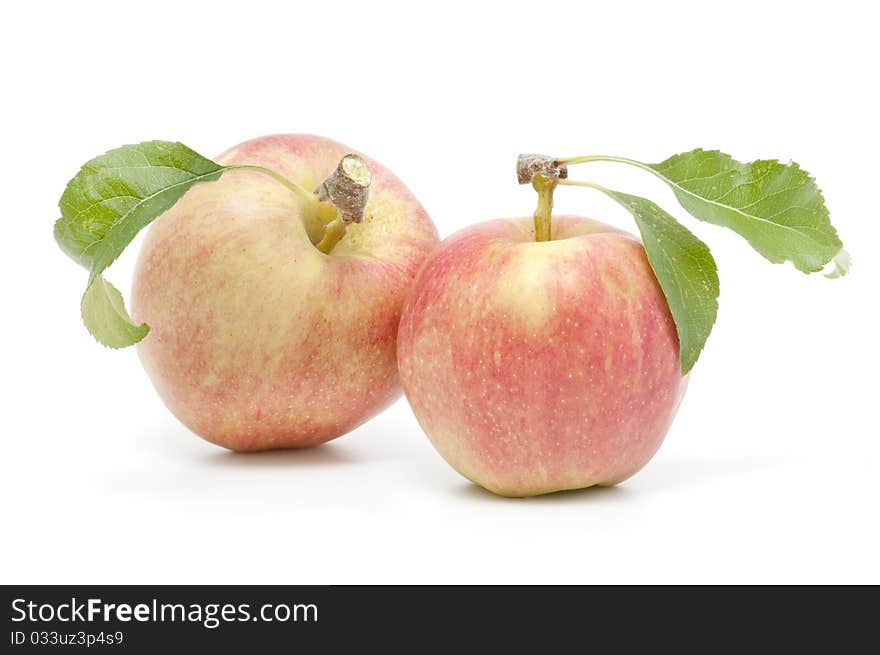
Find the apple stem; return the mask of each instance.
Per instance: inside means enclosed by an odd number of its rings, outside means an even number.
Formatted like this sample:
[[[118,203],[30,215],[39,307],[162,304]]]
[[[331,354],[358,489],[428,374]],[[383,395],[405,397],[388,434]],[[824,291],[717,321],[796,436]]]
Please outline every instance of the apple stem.
[[[329,254],[335,246],[345,235],[347,231],[347,223],[339,216],[326,225],[324,234],[322,239],[316,246],[322,253]]]
[[[563,163],[546,155],[530,154],[523,154],[518,157],[517,166],[517,176],[520,184],[531,183],[538,195],[538,204],[534,216],[534,221],[536,241],[540,242],[551,241],[552,223],[553,193],[560,180],[566,179],[568,175],[567,166]]]
[[[536,240],[538,242],[551,241],[551,219],[553,204],[553,193],[558,183],[556,179],[542,175],[536,175],[532,181],[532,185],[538,194],[538,204],[534,214],[534,221]]]
[[[367,203],[371,181],[371,172],[365,161],[356,154],[347,154],[340,162],[334,171],[314,192],[319,201],[329,201],[338,209],[338,217],[326,225],[324,236],[316,247],[325,254],[329,254],[340,240],[345,236],[349,224],[362,222],[365,208]]]

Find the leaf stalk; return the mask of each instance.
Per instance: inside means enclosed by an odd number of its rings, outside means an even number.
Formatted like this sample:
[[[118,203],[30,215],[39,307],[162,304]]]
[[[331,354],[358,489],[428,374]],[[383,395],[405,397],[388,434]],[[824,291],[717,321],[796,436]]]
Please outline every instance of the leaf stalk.
[[[271,169],[257,165],[233,165],[225,168],[226,171],[237,170],[252,171],[261,173],[270,177],[284,186],[302,198],[309,199],[313,196],[309,191]]]

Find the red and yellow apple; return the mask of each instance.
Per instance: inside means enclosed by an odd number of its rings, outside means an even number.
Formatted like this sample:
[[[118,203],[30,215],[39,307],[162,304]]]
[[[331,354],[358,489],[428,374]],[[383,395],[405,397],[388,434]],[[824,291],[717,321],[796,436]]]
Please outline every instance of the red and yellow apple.
[[[151,226],[140,253],[134,281],[132,317],[151,326],[150,334],[138,345],[139,357],[163,401],[184,424],[210,442],[238,451],[310,446],[344,434],[384,408],[400,393],[396,361],[396,335],[401,309],[416,271],[438,241],[436,230],[422,206],[398,178],[378,163],[365,158],[373,177],[363,223],[350,225],[344,238],[327,255],[316,248],[326,224],[336,218],[336,209],[327,202],[303,198],[259,171],[228,170],[219,181],[194,187]],[[222,165],[246,164],[264,166],[309,190],[317,188],[352,149],[338,143],[314,136],[278,135],[241,143],[215,160]]]
[[[524,496],[620,482],[640,470],[658,449],[682,399],[687,382],[680,373],[678,336],[668,306],[639,241],[629,234],[589,219],[554,215],[551,241],[536,242],[532,219],[497,220],[465,229],[442,243],[421,270],[403,311],[398,338],[398,361],[403,388],[416,417],[436,449],[463,477],[504,496]]]

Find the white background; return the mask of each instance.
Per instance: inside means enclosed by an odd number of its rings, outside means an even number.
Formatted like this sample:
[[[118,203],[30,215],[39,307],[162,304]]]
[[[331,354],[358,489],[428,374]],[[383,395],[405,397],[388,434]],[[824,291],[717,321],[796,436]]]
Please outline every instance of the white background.
[[[865,14],[871,3],[725,3],[620,2],[436,3],[265,3],[251,0],[228,10],[220,3],[13,3],[4,10],[0,51],[3,73],[2,134],[2,435],[0,583],[712,582],[880,582],[878,379],[878,130],[876,17]],[[577,169],[574,174],[656,199],[711,245],[719,266],[722,289],[718,322],[691,380],[687,397],[662,449],[643,472],[619,487],[520,500],[498,499],[463,480],[436,455],[403,401],[353,433],[312,451],[235,455],[201,441],[176,422],[153,392],[133,350],[110,352],[95,344],[78,321],[78,304],[87,274],[60,253],[50,237],[59,195],[80,164],[110,147],[148,139],[178,139],[210,157],[242,140],[273,132],[310,132],[336,138],[381,160],[403,178],[431,213],[443,237],[477,220],[532,213],[535,195],[514,182],[516,153],[616,154],[653,162],[696,146],[722,148],[742,160],[768,156],[796,160],[816,176],[854,264],[852,276],[835,282],[767,263],[733,233],[686,218],[661,182],[611,164]],[[604,198],[586,189],[562,189],[556,207],[634,229],[630,218]],[[136,247],[108,272],[111,280],[128,290]]]

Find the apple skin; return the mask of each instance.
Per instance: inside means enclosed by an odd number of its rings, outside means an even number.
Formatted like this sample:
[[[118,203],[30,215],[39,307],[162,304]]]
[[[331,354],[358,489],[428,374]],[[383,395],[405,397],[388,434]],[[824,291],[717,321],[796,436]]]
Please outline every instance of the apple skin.
[[[552,241],[536,243],[532,219],[503,219],[472,226],[445,240],[421,270],[403,311],[398,339],[398,360],[403,389],[418,421],[439,453],[464,477],[499,495],[528,496],[598,485],[614,485],[639,471],[658,449],[682,399],[688,381],[680,374],[678,337],[669,309],[639,241],[629,234],[588,219],[554,215]]]
[[[435,227],[415,197],[388,169],[364,156],[372,171],[372,185],[363,223],[353,225],[328,256],[313,246],[323,233],[323,223],[337,215],[332,205],[305,201],[277,181],[256,171],[229,171],[216,182],[196,186],[153,223],[145,239],[136,268],[132,298],[132,318],[149,324],[152,329],[136,350],[163,403],[188,427],[209,442],[237,451],[313,446],[344,434],[385,408],[400,392],[396,362],[396,336],[401,308],[417,269],[439,241]],[[222,164],[254,164],[268,167],[310,191],[317,187],[352,149],[328,139],[306,135],[275,135],[244,142],[214,160]]]

